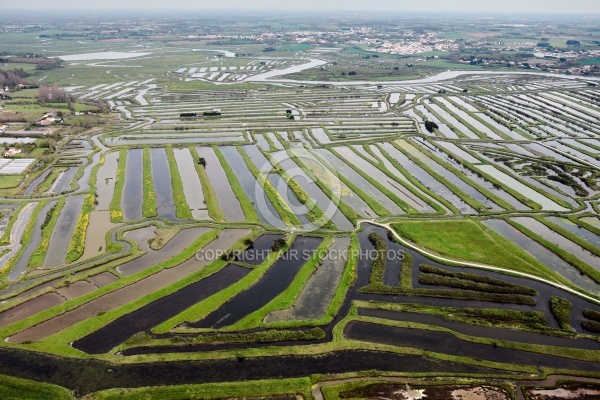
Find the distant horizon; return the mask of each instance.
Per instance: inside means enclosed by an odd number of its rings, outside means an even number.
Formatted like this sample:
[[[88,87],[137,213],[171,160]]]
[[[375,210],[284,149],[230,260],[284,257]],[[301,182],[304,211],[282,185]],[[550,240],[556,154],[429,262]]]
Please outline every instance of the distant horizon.
[[[213,2],[185,0],[171,0],[168,7],[164,7],[165,2],[153,0],[131,0],[126,2],[114,0],[105,0],[101,2],[62,0],[55,0],[50,8],[47,1],[31,0],[20,5],[13,4],[4,12],[28,10],[30,12],[44,12],[53,11],[62,12],[82,10],[96,12],[124,11],[141,12],[169,11],[173,12],[184,11],[215,12],[271,12],[275,13],[286,12],[325,12],[350,13],[361,12],[369,14],[384,12],[410,13],[414,12],[439,13],[455,13],[476,14],[483,13],[512,15],[517,14],[537,14],[541,15],[556,14],[600,14],[600,3],[596,0],[577,0],[566,3],[560,0],[532,0],[528,1],[514,0],[505,0],[501,2],[484,2],[476,0],[456,0],[451,2],[439,0],[422,0],[418,2],[403,0],[379,3],[366,3],[362,0],[305,0],[301,3],[288,4],[275,0],[256,0],[252,1],[234,0],[221,0],[218,7],[213,7]]]

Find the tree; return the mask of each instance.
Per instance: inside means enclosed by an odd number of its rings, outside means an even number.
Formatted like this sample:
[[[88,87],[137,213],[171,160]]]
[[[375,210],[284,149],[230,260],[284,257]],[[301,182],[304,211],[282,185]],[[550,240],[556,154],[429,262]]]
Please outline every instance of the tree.
[[[425,128],[426,128],[428,132],[433,133],[434,131],[434,129],[438,129],[438,126],[435,122],[431,121],[426,121],[425,124]]]
[[[202,167],[206,168],[206,161],[204,157],[200,157],[198,160],[198,164],[204,166]]]

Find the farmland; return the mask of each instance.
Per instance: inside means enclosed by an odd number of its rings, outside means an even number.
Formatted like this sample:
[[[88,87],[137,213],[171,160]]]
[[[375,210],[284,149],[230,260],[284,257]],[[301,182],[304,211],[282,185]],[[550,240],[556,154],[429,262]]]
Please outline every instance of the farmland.
[[[38,398],[176,398],[301,397],[307,399],[373,396],[422,390],[433,398],[484,391],[506,399],[564,390],[597,392],[600,375],[600,98],[598,78],[587,75],[486,67],[471,64],[445,71],[451,60],[402,60],[382,50],[388,46],[275,44],[232,41],[241,27],[225,25],[232,37],[215,40],[163,32],[143,39],[90,38],[76,23],[70,36],[55,36],[54,29],[0,33],[0,48],[13,51],[14,43],[63,57],[59,69],[27,69],[32,84],[64,86],[70,101],[53,104],[39,100],[34,89],[17,90],[0,113],[18,134],[32,140],[19,145],[24,152],[12,161],[27,165],[17,171],[0,174],[0,396],[38,392]],[[65,116],[43,133],[35,121],[55,110]]]

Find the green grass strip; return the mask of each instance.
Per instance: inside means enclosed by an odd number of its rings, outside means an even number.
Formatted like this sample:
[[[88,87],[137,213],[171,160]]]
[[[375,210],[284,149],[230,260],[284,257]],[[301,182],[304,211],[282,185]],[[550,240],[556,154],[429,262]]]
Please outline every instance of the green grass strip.
[[[186,400],[195,398],[210,399],[257,397],[264,397],[290,395],[300,396],[305,399],[312,399],[310,378],[300,378],[277,379],[237,382],[226,382],[192,385],[184,385],[138,388],[130,389],[111,389],[89,395],[90,400],[128,400],[151,399]]]
[[[267,197],[280,216],[284,224],[291,226],[300,226],[301,222],[289,207],[287,203],[283,199],[261,171],[256,167],[245,151],[237,147],[236,148],[244,160],[248,168],[264,191]]]
[[[193,257],[197,251],[216,239],[220,231],[215,229],[202,235],[182,252],[173,258],[164,261],[136,275],[125,277],[88,294],[43,311],[33,316],[15,323],[2,329],[3,333],[10,335],[42,322],[53,318],[57,315],[62,314],[109,293],[127,286],[155,274],[161,270],[174,267]],[[53,351],[57,354],[74,355],[82,355],[79,351],[70,348],[68,344],[98,329],[121,316],[155,300],[180,289],[197,280],[196,276],[206,274],[205,268],[188,276],[173,284],[144,296],[123,306],[70,327],[56,334],[29,345],[33,349],[37,349],[41,351]]]
[[[247,221],[257,222],[259,219],[253,204],[243,190],[235,174],[231,167],[218,147],[212,147],[221,165],[227,176],[230,185],[236,197],[239,202],[246,219]]]
[[[438,255],[464,261],[476,262],[527,273],[531,273],[550,280],[557,281],[558,275],[518,246],[484,225],[474,220],[451,220],[423,221],[412,220],[393,223],[392,228],[403,238]]]
[[[463,173],[461,171],[445,161],[443,159],[439,158],[430,151],[421,146],[414,146],[413,144],[413,148],[417,149],[427,156],[433,161],[445,168],[445,169],[459,178],[466,184],[470,186],[479,192],[498,205],[506,210],[514,210],[514,207],[505,201],[488,190],[484,187],[477,184],[471,180]]]
[[[370,196],[347,178],[335,170],[331,170],[332,173],[336,174],[339,179],[352,191],[364,201],[368,204],[371,209],[379,216],[382,217],[388,216],[391,214],[387,209],[377,202]],[[308,150],[317,160],[324,160],[320,156],[313,152]],[[331,163],[327,162],[322,164],[328,168],[330,167],[327,165]],[[340,159],[341,163],[343,161]]]
[[[287,155],[300,167],[302,168],[307,175],[323,192],[323,193],[333,201],[334,197],[332,190],[319,179],[317,177],[299,158],[295,156],[289,151],[287,151]],[[338,206],[339,209],[351,222],[355,223],[357,220],[362,218],[357,212],[344,202],[340,199]]]
[[[282,292],[266,305],[258,310],[248,315],[230,327],[233,330],[244,330],[252,328],[260,327],[264,325],[263,320],[268,314],[275,310],[287,309],[292,307],[296,299],[319,264],[320,260],[319,256],[327,254],[327,250],[333,241],[332,237],[323,240],[313,255],[304,264],[299,271],[290,285]]]
[[[123,213],[121,207],[121,202],[125,181],[125,176],[127,157],[127,150],[124,148],[122,148],[119,154],[117,170],[115,187],[113,197],[111,201],[110,207],[110,211],[111,221],[115,223],[123,222]]]
[[[37,268],[42,266],[48,249],[51,236],[61,211],[66,201],[66,197],[62,197],[58,202],[49,212],[48,215],[49,219],[47,218],[43,226],[41,241],[38,247],[34,251],[29,262],[29,269]]]
[[[389,178],[410,192],[416,197],[430,206],[438,213],[442,214],[446,212],[440,205],[430,199],[421,192],[417,190],[415,186],[411,185],[397,177],[397,176],[387,169],[384,163],[380,161],[378,157],[369,146],[363,145],[364,150],[374,158],[378,162],[375,162],[367,157],[363,157],[365,161],[370,163],[376,167]],[[422,214],[411,206],[407,213],[410,214]],[[362,157],[362,155],[354,147],[348,147],[358,155]],[[400,169],[398,171],[402,173]]]
[[[327,229],[335,230],[337,228],[322,211],[306,193],[298,183],[289,175],[285,169],[281,168],[269,154],[265,153],[266,156],[274,166],[274,171],[282,177],[300,202],[308,208],[307,218],[315,225]]]
[[[70,242],[65,262],[70,263],[78,259],[83,255],[85,248],[85,244],[86,234],[89,223],[90,214],[94,209],[94,204],[95,196],[89,192],[85,197],[80,215],[79,216],[71,242]]]
[[[594,268],[586,264],[571,253],[564,250],[558,246],[538,235],[524,226],[508,218],[506,221],[515,228],[553,252],[565,261],[576,268],[595,282],[600,284],[600,273]],[[573,287],[572,283],[567,282],[568,286]]]
[[[328,149],[339,159],[346,164],[352,169],[366,180],[372,185],[379,190],[387,197],[399,206],[406,212],[410,214],[414,214],[418,213],[416,210],[402,199],[392,192],[386,187],[372,177],[367,174],[355,165],[347,160],[342,156],[333,148]],[[362,156],[363,155],[357,153],[357,155],[367,162]],[[352,146],[348,148],[352,150]]]
[[[378,146],[381,153],[396,169],[402,173],[405,178],[424,193],[428,195],[442,204],[453,213],[461,213],[458,209],[444,198],[429,189],[425,186],[412,175],[405,170],[402,166],[385,151],[382,147]],[[446,213],[437,203],[433,202],[433,203],[427,199],[426,201],[431,205],[439,212]],[[413,193],[418,195],[421,199],[423,197],[418,193]]]
[[[408,158],[445,186],[464,201],[471,207],[475,210],[479,211],[487,209],[484,205],[479,202],[466,194],[456,186],[450,182],[444,177],[433,170],[427,165],[423,162],[417,157],[412,154],[400,145],[395,142],[392,144]]]
[[[69,390],[58,386],[25,379],[12,377],[4,375],[0,375],[0,398],[8,400],[18,399],[37,400],[69,400],[73,399]]]
[[[0,245],[4,246],[5,245],[10,245],[10,238],[12,229],[19,215],[23,209],[25,207],[26,203],[22,203],[13,213],[10,218],[4,231],[3,235],[0,239]]]
[[[59,174],[67,170],[67,168],[63,167],[54,167],[48,176],[34,189],[33,194],[35,195],[47,192],[51,187],[58,177]]]
[[[19,250],[13,256],[0,270],[0,276],[2,276],[5,271],[9,271],[19,259],[25,250],[27,246],[26,245],[30,242],[33,231],[38,218],[41,211],[46,204],[47,203],[43,202],[38,204],[35,208],[29,221],[27,221],[27,225],[23,233],[22,237],[20,241],[21,246]]]
[[[600,257],[600,248],[593,245],[579,236],[545,218],[538,215],[533,217],[535,219],[539,222],[547,226],[552,230],[563,236],[569,240],[575,243],[595,255]]]
[[[143,150],[143,196],[142,215],[146,218],[151,218],[157,216],[157,207],[155,191],[152,174],[150,148],[146,147]]]
[[[204,197],[205,198],[209,214],[213,220],[220,222],[225,220],[224,215],[219,203],[218,198],[205,169],[206,168],[194,161],[195,168],[200,180]],[[189,150],[192,157],[196,162],[199,158],[198,152],[195,147],[191,146]]]
[[[176,208],[176,216],[180,219],[193,219],[191,211],[185,197],[183,187],[183,183],[177,167],[172,146],[166,146],[165,150],[167,155],[169,166],[174,200]]]
[[[153,333],[166,333],[172,330],[176,326],[187,321],[197,321],[203,318],[219,308],[232,298],[256,283],[272,265],[280,255],[285,253],[293,240],[294,236],[288,236],[285,247],[278,252],[271,252],[264,261],[244,277],[223,290],[198,303],[179,314],[152,329]],[[203,269],[207,272],[207,276],[216,272],[228,264],[228,262],[219,259]],[[239,250],[248,247],[242,243],[232,248],[232,250]]]

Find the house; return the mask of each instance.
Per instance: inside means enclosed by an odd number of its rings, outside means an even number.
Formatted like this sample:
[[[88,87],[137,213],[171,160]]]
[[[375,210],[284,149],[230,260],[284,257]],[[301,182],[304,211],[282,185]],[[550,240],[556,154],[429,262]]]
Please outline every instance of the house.
[[[53,117],[48,117],[39,121],[38,120],[38,125],[43,126],[47,126],[52,124],[55,122],[55,118]]]
[[[6,158],[10,158],[14,156],[19,153],[21,153],[21,149],[15,148],[9,148],[8,151],[5,152],[4,155]]]

